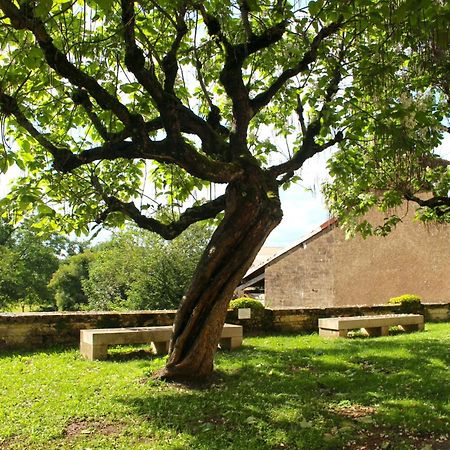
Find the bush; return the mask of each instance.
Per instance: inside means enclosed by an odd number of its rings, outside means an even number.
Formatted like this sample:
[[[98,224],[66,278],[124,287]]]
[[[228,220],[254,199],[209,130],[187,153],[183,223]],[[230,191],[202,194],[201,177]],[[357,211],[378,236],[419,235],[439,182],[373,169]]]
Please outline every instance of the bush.
[[[389,304],[396,305],[400,306],[402,310],[406,312],[410,312],[416,310],[421,304],[421,297],[416,295],[410,294],[406,294],[396,297],[390,298],[388,302]]]
[[[248,297],[242,297],[230,301],[229,308],[230,309],[249,308],[255,310],[262,310],[264,309],[264,305],[259,301],[255,299]]]
[[[62,263],[57,271],[53,275],[48,286],[54,294],[57,306],[60,311],[73,311],[82,310],[87,308],[88,300],[83,287],[83,281],[87,279],[89,275],[89,266],[94,258],[94,254],[90,251],[86,251],[81,253],[70,256]]]

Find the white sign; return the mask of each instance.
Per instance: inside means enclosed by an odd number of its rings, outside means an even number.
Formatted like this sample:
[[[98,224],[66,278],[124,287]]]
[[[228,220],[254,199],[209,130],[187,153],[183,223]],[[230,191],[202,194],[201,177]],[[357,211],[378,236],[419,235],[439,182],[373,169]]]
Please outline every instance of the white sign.
[[[239,308],[238,311],[238,319],[250,319],[251,317],[251,309],[249,308]]]

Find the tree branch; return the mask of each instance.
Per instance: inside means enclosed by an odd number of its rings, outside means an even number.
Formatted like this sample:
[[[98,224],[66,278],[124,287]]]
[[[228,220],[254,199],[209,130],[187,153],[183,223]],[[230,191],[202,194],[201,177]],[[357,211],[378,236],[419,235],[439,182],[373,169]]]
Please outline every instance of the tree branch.
[[[100,119],[97,115],[93,110],[93,106],[88,95],[86,91],[82,89],[77,89],[72,95],[72,99],[75,104],[83,107],[94,126],[102,138],[106,141],[110,138],[110,136],[106,128],[103,124]]]
[[[323,28],[316,35],[311,43],[309,50],[304,54],[302,58],[294,67],[284,70],[266,91],[259,94],[249,102],[251,106],[254,115],[265,106],[266,106],[285,84],[288,80],[302,72],[309,69],[309,65],[317,59],[318,51],[323,40],[337,32],[340,28],[343,22],[343,18],[341,18],[336,22],[334,22]]]
[[[226,183],[241,175],[242,169],[237,164],[216,161],[205,156],[199,153],[188,144],[184,142],[180,144],[181,148],[174,146],[171,138],[167,138],[160,141],[153,141],[148,139],[144,146],[131,141],[113,142],[108,142],[101,146],[82,151],[79,155],[74,155],[70,163],[65,166],[65,172],[70,171],[82,165],[97,161],[108,160],[113,160],[121,158],[130,160],[137,159],[153,160],[163,163],[172,163],[177,165],[185,170],[192,175],[212,182],[221,183]]]
[[[120,141],[108,141],[104,145],[85,150],[77,155],[73,153],[67,148],[59,148],[46,138],[26,117],[21,111],[15,98],[8,95],[0,87],[0,111],[7,116],[14,116],[17,122],[53,156],[55,169],[64,173],[72,171],[78,167],[95,161],[112,160],[120,158],[131,159],[150,159],[160,162],[176,164],[194,176],[218,183],[227,183],[242,173],[242,168],[234,164],[214,160],[197,152],[192,146],[183,141],[175,143],[169,138],[159,141],[150,140],[147,135],[144,142]],[[148,122],[147,127],[154,126],[152,122]],[[144,127],[143,133],[148,133]],[[158,123],[157,118],[154,123]]]
[[[243,63],[248,56],[272,45],[281,39],[286,29],[288,22],[285,20],[267,29],[262,33],[258,35],[251,33],[246,42],[234,45],[229,42],[222,30],[219,20],[208,12],[202,3],[197,3],[193,5],[201,14],[210,36],[214,36],[223,44],[225,51],[225,63],[219,78],[233,104],[233,114],[235,121],[235,131],[231,137],[232,143],[232,147],[236,153],[243,153],[246,149],[246,140],[248,125],[253,115],[250,103],[248,90],[243,81],[242,70]]]
[[[339,88],[339,83],[342,77],[339,65],[337,65],[325,93],[323,105],[316,118],[310,122],[304,133],[302,145],[297,153],[289,160],[284,163],[269,168],[269,172],[276,176],[288,173],[292,173],[299,169],[306,160],[343,140],[345,135],[340,131],[329,141],[322,145],[316,144],[315,139],[321,131],[323,125],[322,120],[326,111],[329,109],[329,105]],[[339,58],[339,64],[343,56],[342,53]]]
[[[212,218],[225,209],[225,204],[226,196],[225,194],[211,201],[198,206],[191,207],[181,214],[178,220],[167,224],[152,218],[143,215],[133,202],[124,202],[113,196],[107,196],[102,194],[104,200],[108,208],[97,218],[97,223],[103,222],[111,212],[120,212],[135,222],[141,228],[157,233],[165,239],[169,240],[173,239],[179,235],[192,224],[204,220]]]
[[[407,200],[412,201],[422,207],[426,207],[431,209],[435,211],[437,216],[440,217],[444,216],[446,214],[450,213],[450,197],[438,196],[434,196],[428,199],[422,199],[412,194],[408,193],[404,193],[404,198]]]
[[[163,89],[153,69],[149,70],[145,68],[145,57],[143,52],[136,43],[135,36],[135,23],[134,0],[121,0],[122,12],[122,20],[125,45],[125,63],[128,69],[134,74],[136,78],[152,97],[159,107],[163,106]]]
[[[241,14],[241,18],[247,37],[247,39],[250,39],[253,35],[253,33],[249,19],[249,16],[250,8],[247,0],[240,0],[239,2],[239,6]]]
[[[57,147],[40,132],[34,126],[25,116],[21,111],[15,98],[6,94],[0,86],[0,111],[6,116],[14,116],[18,124],[21,126],[47,150],[54,157],[54,165],[56,169],[64,172],[68,171],[67,167],[71,167],[78,162],[77,158],[69,149],[65,148]]]
[[[165,76],[164,90],[169,93],[174,95],[174,86],[178,69],[177,54],[182,40],[188,31],[188,28],[185,22],[184,17],[187,8],[185,3],[180,8],[177,15],[176,24],[176,29],[177,33],[170,50],[163,59],[162,66]]]

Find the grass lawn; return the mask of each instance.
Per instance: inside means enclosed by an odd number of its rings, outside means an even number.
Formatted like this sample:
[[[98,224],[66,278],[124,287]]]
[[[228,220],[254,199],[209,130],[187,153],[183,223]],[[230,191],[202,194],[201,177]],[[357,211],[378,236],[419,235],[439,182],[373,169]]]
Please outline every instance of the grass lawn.
[[[427,324],[425,332],[377,338],[326,340],[314,335],[269,336],[246,338],[240,351],[218,352],[217,363],[218,375],[208,387],[198,389],[152,381],[148,376],[164,363],[164,359],[151,357],[144,351],[124,353],[116,348],[107,362],[84,362],[76,349],[0,355],[0,449],[250,449],[424,449],[450,449],[450,324]]]

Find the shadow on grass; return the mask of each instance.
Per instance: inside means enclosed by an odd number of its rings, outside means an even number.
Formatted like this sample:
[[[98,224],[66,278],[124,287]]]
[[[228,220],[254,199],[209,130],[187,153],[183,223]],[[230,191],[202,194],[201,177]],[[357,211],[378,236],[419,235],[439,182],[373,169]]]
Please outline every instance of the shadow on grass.
[[[33,385],[35,371],[45,366],[54,367],[57,374],[49,373],[46,402],[54,395],[53,401],[61,403],[63,397],[71,406],[67,413],[72,425],[121,423],[116,435],[110,437],[96,433],[74,436],[81,447],[135,449],[139,448],[178,449],[341,449],[345,448],[388,449],[439,449],[448,444],[450,386],[448,382],[449,348],[441,332],[444,328],[435,327],[434,331],[382,338],[326,340],[314,335],[266,335],[255,338],[246,338],[244,347],[233,352],[219,351],[216,359],[217,373],[209,385],[201,389],[160,382],[142,376],[163,365],[163,358],[156,358],[146,349],[120,347],[112,350],[106,362],[85,362],[74,348],[56,348],[42,352],[9,352],[0,356],[21,359],[13,370],[20,384],[22,373],[30,373],[29,383]],[[33,416],[38,426],[50,426],[40,416],[53,414],[38,402]],[[29,392],[30,399],[40,399],[42,387],[46,381],[44,377]],[[63,431],[53,448],[71,448]],[[95,409],[84,406],[103,401],[105,405]],[[52,357],[27,361],[39,353]],[[20,408],[30,400],[25,395]],[[124,384],[122,376],[132,373]]]
[[[275,350],[259,345],[248,345],[235,352],[220,352],[217,359],[219,375],[207,389],[199,390],[149,380],[148,395],[136,397],[118,397],[117,401],[129,405],[142,420],[152,422],[157,428],[169,430],[189,436],[191,448],[254,448],[333,449],[344,448],[350,437],[363,439],[376,429],[385,439],[382,448],[422,448],[424,443],[446,433],[449,427],[448,402],[450,395],[448,380],[449,347],[438,340],[412,339],[408,336],[375,339],[328,341],[306,336],[296,338],[292,336],[285,338],[299,342]],[[268,341],[284,338],[265,336]],[[305,346],[302,339],[311,340]]]

